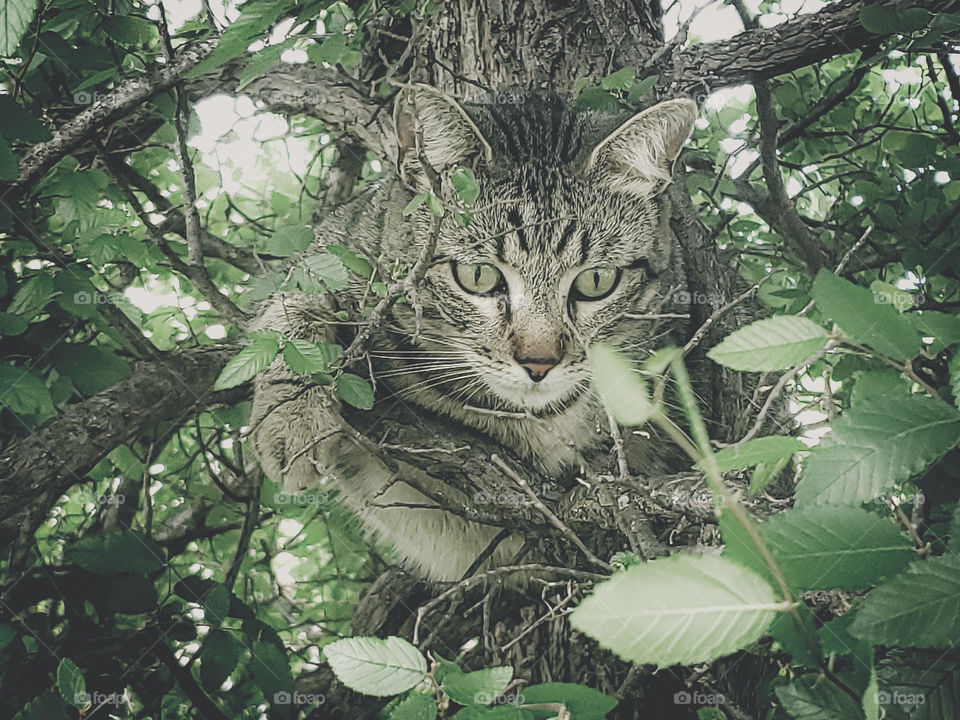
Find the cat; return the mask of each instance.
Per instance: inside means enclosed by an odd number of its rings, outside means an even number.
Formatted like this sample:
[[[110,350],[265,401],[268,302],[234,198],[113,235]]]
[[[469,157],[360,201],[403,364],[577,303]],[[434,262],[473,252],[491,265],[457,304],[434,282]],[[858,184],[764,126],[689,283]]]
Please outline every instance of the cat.
[[[399,94],[394,115],[398,145],[397,172],[327,217],[317,229],[317,253],[327,244],[341,244],[382,264],[411,267],[433,231],[435,218],[424,206],[408,216],[403,212],[415,195],[441,184],[443,197],[452,204],[451,170],[472,167],[480,193],[465,224],[448,213],[436,236],[434,257],[412,301],[397,303],[368,343],[375,377],[409,403],[478,430],[552,474],[577,462],[581,452],[606,437],[607,420],[590,388],[589,344],[605,340],[641,360],[662,341],[663,323],[650,317],[673,305],[672,293],[682,273],[662,193],[697,116],[696,103],[686,99],[667,100],[627,119],[576,109],[559,97],[539,94],[520,95],[510,104],[462,104],[432,87],[416,85]],[[402,559],[426,580],[457,581],[498,535],[498,530],[428,506],[435,505],[364,448],[340,420],[338,400],[328,387],[311,386],[279,358],[256,379],[251,420],[253,443],[266,475],[292,493],[332,482],[370,530],[391,544]],[[280,292],[267,302],[255,325],[314,342],[335,340],[335,314],[369,292],[365,283],[356,282],[336,294]],[[520,539],[508,536],[491,554],[486,564],[509,563],[521,548]]]

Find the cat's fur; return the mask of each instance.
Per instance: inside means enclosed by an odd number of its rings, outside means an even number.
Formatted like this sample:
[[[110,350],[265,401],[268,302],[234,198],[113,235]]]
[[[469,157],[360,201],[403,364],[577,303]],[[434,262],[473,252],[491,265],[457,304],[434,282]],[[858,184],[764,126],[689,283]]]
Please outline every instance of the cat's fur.
[[[385,266],[411,267],[431,232],[433,218],[425,208],[406,218],[402,213],[418,188],[429,188],[430,167],[438,174],[450,202],[449,173],[454,166],[474,166],[481,193],[466,229],[449,216],[438,234],[435,257],[412,303],[398,303],[370,343],[376,377],[409,402],[479,430],[551,472],[578,461],[579,452],[601,438],[607,424],[591,391],[587,347],[598,340],[613,343],[640,358],[664,341],[661,321],[627,317],[673,309],[669,293],[682,275],[660,196],[696,116],[696,106],[688,100],[666,101],[628,120],[575,111],[558,98],[530,95],[520,104],[461,106],[436,90],[420,86],[399,98],[395,115],[400,149],[399,172],[325,220],[317,233],[321,243],[345,245]],[[497,535],[497,529],[472,523],[444,511],[402,506],[434,504],[364,450],[340,422],[337,400],[323,386],[304,390],[306,380],[277,359],[257,380],[251,421],[255,446],[267,475],[294,492],[333,482],[370,529],[391,543],[406,561],[432,580],[457,580]],[[366,287],[356,282],[333,298],[318,294],[280,294],[270,299],[258,324],[310,341],[332,341],[334,310],[357,303]],[[501,272],[508,288],[501,296],[482,297],[468,293],[455,281],[451,263],[493,263]],[[609,297],[595,301],[570,301],[570,285],[581,270],[599,266],[620,269],[620,282]],[[510,562],[520,544],[509,538],[493,552],[491,563]],[[547,373],[539,380],[523,366]]]

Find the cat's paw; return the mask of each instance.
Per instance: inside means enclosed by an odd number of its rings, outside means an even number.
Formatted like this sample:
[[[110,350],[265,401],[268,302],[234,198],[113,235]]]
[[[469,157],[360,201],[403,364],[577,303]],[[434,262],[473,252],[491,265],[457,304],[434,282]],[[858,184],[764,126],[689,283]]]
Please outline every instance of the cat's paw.
[[[331,461],[327,447],[334,436],[341,432],[343,427],[336,400],[328,388],[315,387],[284,396],[274,395],[260,388],[255,392],[251,420],[251,436],[254,448],[267,477],[283,486],[286,492],[299,492],[324,484]]]

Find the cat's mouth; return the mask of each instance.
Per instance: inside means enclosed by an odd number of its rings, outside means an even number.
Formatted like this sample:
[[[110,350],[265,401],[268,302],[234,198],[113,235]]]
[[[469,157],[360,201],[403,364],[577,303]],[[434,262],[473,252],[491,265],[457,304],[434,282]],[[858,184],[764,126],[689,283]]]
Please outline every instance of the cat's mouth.
[[[549,375],[540,382],[532,382],[525,378],[504,378],[497,374],[484,377],[486,384],[490,391],[490,400],[503,407],[491,408],[541,417],[562,414],[584,394],[588,387],[588,377],[579,377],[579,373],[569,371],[551,379]]]

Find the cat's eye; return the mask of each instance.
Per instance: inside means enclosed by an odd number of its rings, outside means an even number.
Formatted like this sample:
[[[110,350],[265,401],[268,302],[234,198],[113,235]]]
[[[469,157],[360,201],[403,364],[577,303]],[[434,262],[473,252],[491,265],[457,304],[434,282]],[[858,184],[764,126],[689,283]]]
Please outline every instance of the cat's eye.
[[[468,293],[480,295],[490,294],[499,288],[503,283],[502,273],[493,265],[485,263],[452,263],[453,274],[459,286]]]
[[[611,267],[593,267],[585,270],[578,274],[574,280],[572,289],[574,300],[593,301],[606,297],[613,292],[620,278],[620,269]]]

